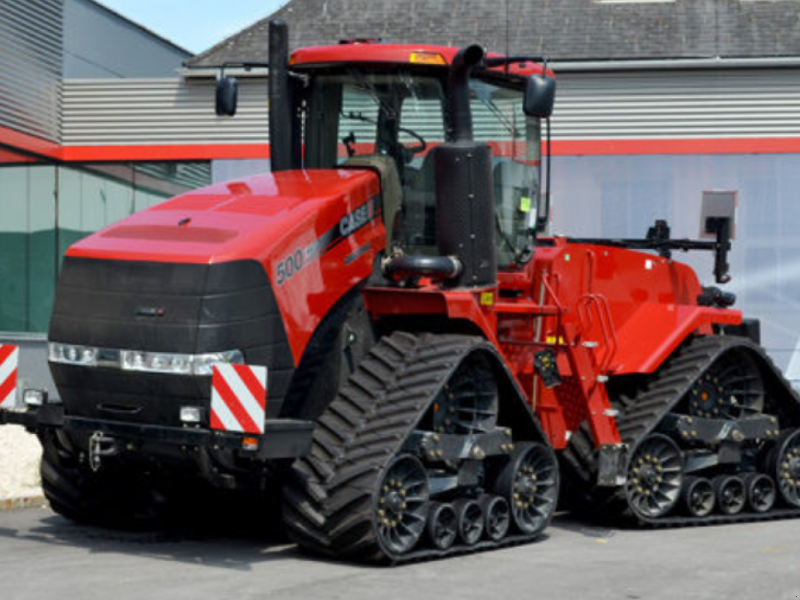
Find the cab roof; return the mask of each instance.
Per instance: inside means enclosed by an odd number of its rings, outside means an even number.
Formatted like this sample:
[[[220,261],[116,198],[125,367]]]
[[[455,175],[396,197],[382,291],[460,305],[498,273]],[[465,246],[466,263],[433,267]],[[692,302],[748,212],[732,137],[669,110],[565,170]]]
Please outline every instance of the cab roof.
[[[422,44],[414,45],[389,44],[376,41],[352,41],[334,45],[307,47],[299,49],[292,53],[290,60],[291,66],[320,66],[347,63],[363,63],[412,64],[418,66],[449,66],[460,48]],[[509,64],[508,70],[510,74],[525,77],[543,72],[542,64],[531,61]],[[488,70],[504,74],[506,66],[498,66]],[[503,54],[487,53],[487,58],[501,58]],[[547,75],[551,77],[555,75],[548,68]]]

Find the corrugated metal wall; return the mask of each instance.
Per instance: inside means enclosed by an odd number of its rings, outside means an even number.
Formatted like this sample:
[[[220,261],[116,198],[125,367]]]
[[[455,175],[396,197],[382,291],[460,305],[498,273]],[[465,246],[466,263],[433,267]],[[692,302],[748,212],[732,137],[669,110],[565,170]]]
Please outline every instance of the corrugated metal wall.
[[[716,70],[608,73],[565,73],[560,76],[556,113],[552,122],[555,139],[620,139],[750,137],[800,136],[800,68],[783,69]],[[233,119],[217,118],[213,108],[213,83],[209,81],[184,81],[168,79],[68,81],[64,83],[63,141],[65,145],[196,143],[235,143],[262,142],[267,139],[266,85],[263,80],[240,80],[239,114]],[[435,124],[437,120],[420,115],[419,132],[425,132],[426,124]],[[480,133],[481,121],[476,117],[476,131]]]
[[[780,69],[716,70],[610,73],[566,73],[559,76],[559,86],[553,124],[554,135],[559,139],[664,138],[767,137],[800,136],[800,68]]]
[[[63,61],[63,0],[0,0],[0,125],[55,142],[59,142],[60,98],[60,84]]]
[[[214,103],[214,85],[212,81],[184,81],[177,79],[135,79],[115,80],[101,79],[97,80],[65,80],[63,91],[64,112],[62,126],[62,140],[64,145],[127,145],[198,144],[203,143],[226,144],[264,142],[268,137],[267,88],[265,80],[251,81],[240,81],[238,113],[234,118],[216,117]]]

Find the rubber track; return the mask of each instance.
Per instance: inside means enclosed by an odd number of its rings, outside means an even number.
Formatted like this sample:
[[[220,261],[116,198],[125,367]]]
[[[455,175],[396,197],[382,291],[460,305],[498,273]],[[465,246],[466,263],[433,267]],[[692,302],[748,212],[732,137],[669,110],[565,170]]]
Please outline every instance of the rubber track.
[[[676,406],[689,392],[694,383],[723,353],[742,347],[755,354],[762,367],[783,383],[785,398],[794,404],[795,414],[800,413],[800,398],[785,381],[780,371],[761,347],[742,337],[714,335],[694,338],[688,342],[656,372],[648,384],[632,397],[621,396],[614,399],[615,407],[621,412],[617,422],[622,442],[628,445],[628,456],[632,456],[640,442],[657,427],[662,418]],[[617,488],[605,488],[596,485],[597,462],[595,450],[587,427],[582,427],[573,437],[568,449],[563,452],[562,462],[575,486],[586,486],[584,502],[594,502],[600,516],[613,516],[634,519],[638,525],[650,527],[675,527],[758,521],[800,517],[800,509],[776,509],[764,514],[744,512],[734,515],[712,514],[705,517],[669,516],[655,519],[643,517],[628,509],[624,486]]]
[[[317,423],[309,456],[296,462],[284,485],[283,500],[283,517],[293,540],[304,548],[333,557],[395,564],[436,558],[527,542],[536,538],[522,535],[510,536],[499,543],[483,541],[469,547],[457,546],[446,551],[427,549],[416,550],[401,556],[391,555],[380,545],[373,528],[373,497],[384,468],[397,454],[442,387],[467,355],[479,349],[495,352],[482,338],[455,335],[411,334],[399,332],[383,338],[370,352]]]

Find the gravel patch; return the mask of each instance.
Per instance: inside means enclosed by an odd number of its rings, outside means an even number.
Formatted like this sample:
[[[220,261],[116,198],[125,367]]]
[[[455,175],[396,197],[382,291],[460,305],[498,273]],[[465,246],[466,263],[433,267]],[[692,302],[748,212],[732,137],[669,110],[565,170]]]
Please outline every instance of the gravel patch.
[[[42,495],[42,491],[40,485],[39,464],[41,456],[41,447],[36,437],[26,432],[22,427],[14,426],[0,427],[0,509],[23,507],[38,502]]]

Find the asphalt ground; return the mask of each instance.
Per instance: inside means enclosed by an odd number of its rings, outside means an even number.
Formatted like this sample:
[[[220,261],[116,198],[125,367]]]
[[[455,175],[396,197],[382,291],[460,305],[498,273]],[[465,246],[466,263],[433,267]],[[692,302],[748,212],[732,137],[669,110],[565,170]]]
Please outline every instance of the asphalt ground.
[[[603,529],[565,516],[558,517],[540,543],[396,568],[364,567],[307,557],[275,532],[254,536],[242,525],[229,526],[223,521],[145,533],[117,532],[76,525],[43,508],[0,512],[0,598],[5,600],[52,599],[152,600],[158,598],[201,600],[206,598],[244,600],[265,598],[375,600],[419,600],[423,598],[501,600],[514,598],[581,599],[735,599],[780,600],[800,598],[800,521],[775,521],[753,524],[660,530]]]

